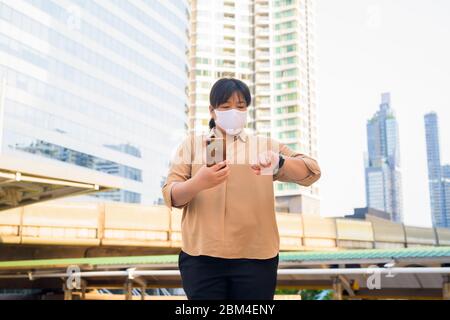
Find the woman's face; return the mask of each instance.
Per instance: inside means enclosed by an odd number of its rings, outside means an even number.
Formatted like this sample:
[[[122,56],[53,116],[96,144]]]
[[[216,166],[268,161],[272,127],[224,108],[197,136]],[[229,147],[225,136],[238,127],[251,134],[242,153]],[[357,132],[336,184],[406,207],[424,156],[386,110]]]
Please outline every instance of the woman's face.
[[[217,107],[217,110],[222,111],[226,111],[234,108],[240,111],[246,111],[247,107],[246,102],[243,96],[240,92],[234,92],[227,101],[221,104]],[[211,116],[214,120],[216,120],[216,116],[214,112],[214,109],[211,105],[209,108]]]

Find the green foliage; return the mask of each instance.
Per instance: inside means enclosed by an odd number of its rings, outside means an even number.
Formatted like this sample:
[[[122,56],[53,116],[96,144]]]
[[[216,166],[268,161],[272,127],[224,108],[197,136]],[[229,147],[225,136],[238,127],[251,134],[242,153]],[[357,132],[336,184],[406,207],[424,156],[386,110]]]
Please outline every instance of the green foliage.
[[[275,292],[276,295],[284,295],[295,294],[299,294],[300,290],[296,289],[277,289]]]
[[[301,290],[301,292],[300,292],[302,300],[331,300],[332,298],[332,291],[330,290]]]

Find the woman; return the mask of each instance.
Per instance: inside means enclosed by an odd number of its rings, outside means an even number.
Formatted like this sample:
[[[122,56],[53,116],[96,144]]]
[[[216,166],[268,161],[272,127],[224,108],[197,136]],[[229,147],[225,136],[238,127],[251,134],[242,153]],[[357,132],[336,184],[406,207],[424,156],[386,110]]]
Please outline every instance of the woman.
[[[318,163],[313,158],[295,151],[273,139],[265,136],[249,134],[245,132],[247,109],[251,101],[250,91],[246,84],[239,80],[231,78],[224,78],[217,81],[210,90],[210,131],[207,136],[189,135],[180,145],[172,162],[162,191],[166,205],[170,208],[183,208],[182,221],[182,248],[178,261],[183,287],[189,299],[273,299],[276,285],[279,256],[279,235],[275,216],[273,180],[292,182],[308,187],[320,178],[321,173]],[[212,137],[223,139],[226,159],[211,166],[206,165],[206,141],[211,141]]]

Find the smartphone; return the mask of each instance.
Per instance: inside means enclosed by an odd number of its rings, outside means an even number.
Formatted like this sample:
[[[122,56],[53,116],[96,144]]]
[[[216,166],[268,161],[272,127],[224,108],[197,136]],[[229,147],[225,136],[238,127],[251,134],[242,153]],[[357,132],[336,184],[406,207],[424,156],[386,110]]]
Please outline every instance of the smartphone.
[[[225,139],[220,137],[211,136],[211,137],[206,140],[206,163],[207,167],[210,167],[225,160],[226,158],[226,152]]]

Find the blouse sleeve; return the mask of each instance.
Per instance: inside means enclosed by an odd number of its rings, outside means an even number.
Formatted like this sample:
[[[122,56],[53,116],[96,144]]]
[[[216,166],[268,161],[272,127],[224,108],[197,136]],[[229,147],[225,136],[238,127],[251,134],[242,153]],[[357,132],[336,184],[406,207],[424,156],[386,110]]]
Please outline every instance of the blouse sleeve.
[[[297,166],[296,162],[291,170],[287,170],[285,166],[284,166],[273,176],[273,180],[277,180],[283,182],[291,182],[296,183],[303,186],[309,186],[318,180],[321,176],[321,170],[317,161],[313,158],[308,155],[297,152],[293,150],[286,145],[281,143],[277,143],[279,144],[280,152],[283,156],[288,157],[292,157],[302,159],[306,165],[309,170],[309,175],[305,177],[299,174],[301,171],[300,166],[296,167]]]
[[[188,203],[181,205],[175,206],[172,201],[172,197],[171,192],[172,188],[175,184],[179,182],[183,182],[191,178],[191,165],[192,167],[191,151],[192,147],[191,142],[192,136],[188,135],[178,147],[173,158],[172,159],[169,164],[169,168],[165,182],[162,188],[162,193],[164,201],[167,207],[172,208],[172,207],[179,208],[184,208]]]

